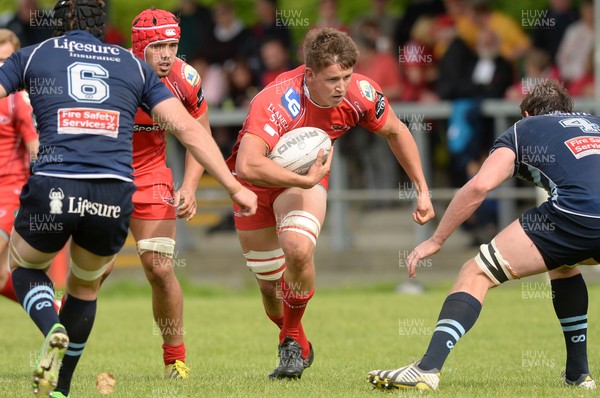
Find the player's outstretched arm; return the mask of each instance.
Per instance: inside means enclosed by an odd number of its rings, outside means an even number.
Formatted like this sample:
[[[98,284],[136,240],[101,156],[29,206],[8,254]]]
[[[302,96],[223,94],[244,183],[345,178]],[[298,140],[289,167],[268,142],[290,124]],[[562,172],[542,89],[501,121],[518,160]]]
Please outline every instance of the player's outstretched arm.
[[[423,259],[437,253],[448,238],[458,227],[472,215],[491,191],[499,186],[513,175],[515,158],[514,152],[507,148],[499,148],[488,157],[477,174],[470,180],[455,194],[432,237],[419,245],[410,253],[407,259],[409,277],[414,277],[416,273],[416,265]]]
[[[425,224],[433,218],[435,214],[431,201],[429,190],[425,179],[417,146],[410,132],[404,123],[399,120],[390,107],[386,122],[383,127],[377,134],[384,136],[387,140],[390,147],[399,162],[409,177],[417,193],[417,205],[413,217],[414,221],[421,225]]]
[[[186,151],[185,158],[185,170],[181,187],[175,193],[175,203],[178,204],[177,211],[177,217],[185,219],[187,221],[191,220],[195,215],[197,209],[196,192],[200,179],[204,172],[204,167],[194,159],[193,155],[188,151]],[[208,115],[208,113],[206,112],[196,119],[210,134],[211,132]]]
[[[218,147],[211,134],[190,115],[178,99],[170,98],[159,103],[152,109],[152,113],[164,129],[170,130],[195,158],[227,191],[230,196],[241,208],[239,215],[251,215],[255,213],[257,205],[256,195],[241,185],[230,172]]]
[[[317,160],[313,165],[306,175],[300,175],[284,168],[277,164],[267,157],[268,148],[264,140],[258,136],[250,133],[246,133],[241,140],[236,161],[236,172],[239,178],[258,186],[273,187],[298,187],[308,189],[316,185],[329,172],[333,155],[333,150],[329,155],[326,161],[323,161],[323,150],[320,151]]]

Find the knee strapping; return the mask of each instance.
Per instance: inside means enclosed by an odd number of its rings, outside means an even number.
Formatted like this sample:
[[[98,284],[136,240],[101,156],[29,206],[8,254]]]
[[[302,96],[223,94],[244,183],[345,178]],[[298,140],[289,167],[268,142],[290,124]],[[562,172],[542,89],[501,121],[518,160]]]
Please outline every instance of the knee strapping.
[[[14,246],[12,241],[9,241],[9,266],[11,261],[15,264],[22,268],[35,269],[43,270],[49,267],[52,261],[52,259],[46,261],[41,263],[32,263],[24,260],[17,251]]]
[[[246,259],[248,268],[254,273],[258,279],[270,281],[279,280],[282,276],[286,268],[284,254],[282,249],[277,249],[272,251],[250,251],[244,255]]]
[[[176,241],[170,238],[164,237],[154,237],[152,238],[139,240],[137,243],[137,251],[140,256],[147,251],[151,251],[156,252],[166,257],[173,258],[175,246]]]
[[[284,216],[278,228],[277,233],[279,234],[285,231],[293,231],[307,236],[315,245],[319,235],[321,226],[319,220],[313,215],[305,211],[296,210],[290,212]]]
[[[70,269],[73,274],[78,278],[85,281],[93,281],[99,279],[106,271],[112,263],[116,257],[115,255],[112,259],[102,266],[97,270],[92,271],[83,269],[76,264],[71,258],[70,263]]]
[[[480,245],[480,250],[478,254],[475,258],[476,263],[493,282],[496,286],[509,280],[518,279],[521,277],[513,270],[508,261],[505,260],[499,252],[495,243],[495,238],[488,244]]]

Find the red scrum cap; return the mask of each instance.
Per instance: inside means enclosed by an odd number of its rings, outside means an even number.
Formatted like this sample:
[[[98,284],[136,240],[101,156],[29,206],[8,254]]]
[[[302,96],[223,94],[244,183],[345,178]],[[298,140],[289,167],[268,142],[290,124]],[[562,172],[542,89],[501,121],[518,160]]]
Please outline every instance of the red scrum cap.
[[[148,46],[155,43],[180,39],[180,34],[179,19],[170,12],[164,10],[154,9],[146,9],[134,18],[132,25],[132,50],[135,55],[145,60],[145,51]]]

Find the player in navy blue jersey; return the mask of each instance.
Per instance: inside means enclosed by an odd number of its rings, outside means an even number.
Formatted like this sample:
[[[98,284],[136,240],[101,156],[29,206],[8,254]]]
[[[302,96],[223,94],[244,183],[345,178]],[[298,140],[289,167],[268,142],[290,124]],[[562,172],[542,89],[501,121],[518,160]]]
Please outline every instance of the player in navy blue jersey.
[[[447,239],[478,207],[489,192],[514,175],[547,190],[549,197],[546,202],[525,212],[487,244],[481,246],[478,255],[464,264],[450,293],[443,305],[426,353],[421,360],[396,370],[375,370],[368,373],[367,379],[375,388],[433,390],[438,388],[440,371],[448,355],[457,342],[476,322],[488,290],[506,281],[546,272],[550,275],[554,307],[563,331],[567,349],[566,370],[562,377],[565,384],[592,390],[597,386],[588,368],[586,343],[588,295],[586,286],[577,265],[598,263],[600,259],[600,186],[597,175],[600,168],[600,117],[572,112],[573,103],[563,86],[553,80],[545,80],[537,85],[523,100],[520,107],[523,117],[497,139],[480,171],[456,193],[432,237],[415,248],[408,256],[408,274],[413,278],[419,261],[438,252]]]
[[[252,215],[256,208],[256,196],[237,182],[228,169],[218,147],[207,130],[198,124],[159,79],[151,67],[122,47],[104,44],[101,40],[105,21],[104,2],[100,0],[62,0],[54,6],[54,26],[58,36],[16,52],[0,66],[0,98],[23,87],[28,90],[38,125],[40,146],[36,165],[20,197],[20,206],[9,245],[9,258],[15,292],[21,304],[45,337],[34,371],[33,389],[37,397],[68,397],[72,375],[92,328],[96,310],[96,299],[101,277],[125,242],[133,206],[131,198],[135,189],[132,180],[132,138],[134,114],[140,106],[152,114],[156,121],[173,132],[192,154],[227,190],[234,202],[243,206],[240,215]],[[58,316],[54,308],[54,288],[46,273],[52,259],[71,237],[70,270],[67,282],[68,297]]]

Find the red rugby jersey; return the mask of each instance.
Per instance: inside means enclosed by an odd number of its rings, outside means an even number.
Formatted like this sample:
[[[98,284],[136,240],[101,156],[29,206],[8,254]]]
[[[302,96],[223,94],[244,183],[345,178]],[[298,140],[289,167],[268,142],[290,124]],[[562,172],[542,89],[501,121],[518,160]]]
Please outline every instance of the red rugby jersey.
[[[133,157],[134,177],[155,167],[164,167],[166,163],[166,131],[153,121],[147,112],[138,107],[134,122],[133,147]],[[178,98],[193,117],[198,118],[207,111],[207,105],[204,99],[201,84],[201,78],[195,69],[180,59],[176,58],[172,69],[168,76],[161,79],[174,95]]]
[[[294,129],[306,126],[317,127],[328,133],[332,141],[340,137],[351,128],[358,125],[362,126],[373,132],[380,130],[385,123],[390,110],[378,84],[364,75],[353,73],[351,79],[348,90],[342,103],[336,107],[322,107],[311,101],[304,83],[305,66],[303,65],[295,69],[282,74],[255,96],[251,103],[249,112],[239,133],[230,158],[226,161],[231,170],[235,172],[235,163],[239,146],[242,138],[246,133],[252,133],[262,138],[271,150],[283,134]]]
[[[19,188],[26,182],[29,175],[30,155],[25,145],[26,142],[31,142],[39,137],[33,123],[33,110],[25,92],[20,91],[0,100],[0,185],[5,187],[8,186],[18,186]]]

